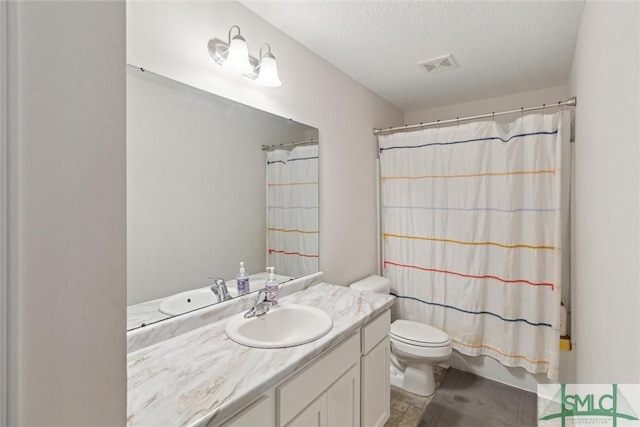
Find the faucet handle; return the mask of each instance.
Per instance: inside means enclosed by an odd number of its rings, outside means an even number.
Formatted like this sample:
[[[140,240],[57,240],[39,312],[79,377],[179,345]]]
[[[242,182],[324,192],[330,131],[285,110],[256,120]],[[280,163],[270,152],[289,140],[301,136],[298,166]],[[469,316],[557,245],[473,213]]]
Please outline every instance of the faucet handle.
[[[210,288],[213,293],[218,297],[218,301],[220,302],[228,300],[232,298],[229,294],[226,285],[225,280],[221,278],[214,279],[211,277],[209,277],[210,280],[214,280],[214,284]]]
[[[210,286],[210,290],[216,295],[218,295],[218,286],[217,282],[214,282],[214,284]],[[212,277],[208,277],[209,280],[216,280]]]
[[[214,282],[216,286],[226,285],[226,283],[224,279],[220,278],[216,278]]]
[[[253,307],[250,308],[244,315],[245,318],[250,318],[263,315],[267,313],[272,305],[270,301],[267,300],[267,293],[266,289],[259,290]]]
[[[211,292],[212,292],[217,295],[218,295],[218,286],[214,283],[215,284],[211,285]],[[209,280],[213,280],[213,277],[209,277]]]
[[[262,289],[258,291],[257,296],[255,302],[256,305],[259,304],[263,303],[267,301],[268,294],[266,290],[267,289]]]

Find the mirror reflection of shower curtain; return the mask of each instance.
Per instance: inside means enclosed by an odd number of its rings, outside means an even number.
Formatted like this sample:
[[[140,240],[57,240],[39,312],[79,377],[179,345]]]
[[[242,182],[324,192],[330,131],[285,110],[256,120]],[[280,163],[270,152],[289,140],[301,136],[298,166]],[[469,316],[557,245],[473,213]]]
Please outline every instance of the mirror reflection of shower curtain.
[[[267,166],[267,265],[275,267],[276,274],[297,277],[313,273],[318,271],[318,208],[319,204],[318,185],[318,146],[314,145],[296,146],[292,150],[280,149],[266,152]]]

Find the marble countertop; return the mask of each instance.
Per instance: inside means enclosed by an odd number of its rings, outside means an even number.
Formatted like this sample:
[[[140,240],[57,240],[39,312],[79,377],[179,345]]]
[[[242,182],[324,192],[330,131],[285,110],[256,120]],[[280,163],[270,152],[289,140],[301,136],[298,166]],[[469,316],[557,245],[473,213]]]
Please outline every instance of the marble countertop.
[[[325,311],[333,317],[333,329],[325,336],[311,343],[288,348],[272,349],[249,348],[236,343],[227,338],[224,332],[226,320],[218,320],[199,328],[129,353],[127,357],[128,393],[127,426],[203,426],[213,420],[222,422],[237,412],[328,349],[339,343],[356,330],[393,304],[393,296],[356,291],[346,287],[320,283],[281,299],[281,306],[292,303],[312,305]]]

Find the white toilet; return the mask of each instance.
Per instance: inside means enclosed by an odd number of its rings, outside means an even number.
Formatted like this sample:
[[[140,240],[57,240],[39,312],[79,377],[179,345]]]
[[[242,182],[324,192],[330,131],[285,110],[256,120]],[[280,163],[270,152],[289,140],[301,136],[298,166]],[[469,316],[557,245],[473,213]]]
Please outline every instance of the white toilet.
[[[391,384],[397,387],[416,394],[424,396],[432,395],[435,391],[435,382],[433,370],[433,366],[448,360],[452,352],[451,340],[444,331],[423,323],[399,319],[393,322],[390,328],[391,356]],[[350,285],[352,289],[389,294],[390,289],[390,280],[375,274]]]

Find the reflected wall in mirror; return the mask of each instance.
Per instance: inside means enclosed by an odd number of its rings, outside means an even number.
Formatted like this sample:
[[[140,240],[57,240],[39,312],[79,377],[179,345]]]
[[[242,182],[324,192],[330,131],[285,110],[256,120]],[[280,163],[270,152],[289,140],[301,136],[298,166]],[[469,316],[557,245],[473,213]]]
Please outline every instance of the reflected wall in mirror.
[[[282,282],[318,271],[318,129],[237,103],[132,66],[127,66],[127,232],[128,330],[217,302],[218,298],[210,289],[214,278],[225,278],[231,296],[237,295],[235,280],[240,261],[244,261],[252,292],[264,286],[266,266],[274,266],[278,280]]]

